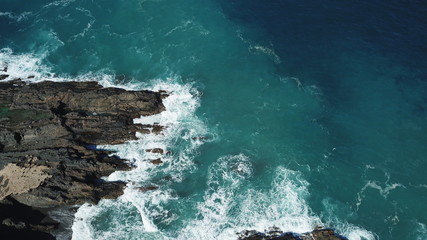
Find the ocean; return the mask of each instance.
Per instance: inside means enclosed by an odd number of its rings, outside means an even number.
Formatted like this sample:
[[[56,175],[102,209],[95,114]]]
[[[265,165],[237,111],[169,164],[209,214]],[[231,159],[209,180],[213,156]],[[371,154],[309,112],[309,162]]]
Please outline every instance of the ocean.
[[[130,172],[116,172],[104,179],[128,181],[128,185],[123,196],[116,200],[103,200],[97,205],[85,204],[78,209],[72,228],[72,240],[131,239],[237,239],[236,232],[248,229],[263,230],[275,226],[284,231],[307,232],[318,226],[330,227],[351,240],[394,239],[427,239],[427,41],[427,2],[419,0],[363,0],[359,1],[315,0],[275,0],[271,1],[243,0],[57,0],[34,0],[30,1],[0,0],[0,68],[8,66],[9,79],[32,76],[31,81],[82,81],[95,80],[103,85],[134,89],[167,90],[171,95],[163,101],[167,110],[158,115],[134,119],[138,123],[157,123],[166,127],[162,135],[138,135],[139,140],[116,146],[98,146],[98,148],[116,150],[118,155],[137,167]],[[164,155],[144,151],[150,148],[162,148],[168,152]],[[159,158],[164,162],[160,165],[152,165],[148,160]],[[140,187],[151,187],[151,191],[140,191]]]

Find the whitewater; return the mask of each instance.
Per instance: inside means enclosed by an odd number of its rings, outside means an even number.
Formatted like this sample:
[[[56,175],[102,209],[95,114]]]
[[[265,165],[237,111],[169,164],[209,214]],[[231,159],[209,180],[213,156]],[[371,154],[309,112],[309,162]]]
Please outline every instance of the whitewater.
[[[108,181],[127,181],[123,196],[115,200],[101,200],[98,205],[84,204],[77,209],[71,231],[73,240],[132,239],[236,239],[238,232],[245,230],[263,231],[272,227],[299,233],[309,232],[318,227],[330,227],[352,240],[395,239],[427,239],[426,210],[427,183],[424,179],[426,130],[426,74],[422,59],[425,55],[420,49],[426,24],[422,17],[426,6],[413,6],[416,10],[406,11],[396,3],[377,1],[360,3],[353,0],[348,6],[332,1],[263,4],[252,1],[195,1],[179,0],[84,1],[74,0],[50,1],[37,0],[27,4],[6,0],[0,0],[0,71],[6,67],[8,76],[4,81],[20,78],[28,82],[51,81],[96,81],[105,87],[116,87],[132,90],[166,91],[169,96],[162,100],[166,110],[156,115],[134,119],[134,123],[163,126],[161,133],[137,134],[138,140],[119,145],[96,147],[113,151],[135,168],[129,171],[117,171],[104,179]]]

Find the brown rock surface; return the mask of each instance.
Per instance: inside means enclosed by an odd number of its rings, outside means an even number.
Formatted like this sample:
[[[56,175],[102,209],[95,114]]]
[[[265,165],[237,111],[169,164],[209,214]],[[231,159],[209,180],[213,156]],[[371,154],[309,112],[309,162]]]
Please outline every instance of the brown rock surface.
[[[49,167],[45,166],[19,166],[12,163],[8,163],[0,172],[0,199],[3,199],[7,196],[11,195],[15,195],[25,193],[40,186],[40,184],[44,182],[46,178],[50,177],[45,171]]]

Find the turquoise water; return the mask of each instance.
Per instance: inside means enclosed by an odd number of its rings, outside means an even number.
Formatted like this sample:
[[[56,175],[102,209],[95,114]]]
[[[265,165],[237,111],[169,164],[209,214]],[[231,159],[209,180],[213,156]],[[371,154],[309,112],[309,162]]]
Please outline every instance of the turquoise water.
[[[275,1],[268,3],[257,1],[182,0],[74,1],[16,1],[0,0],[0,64],[7,65],[11,78],[35,75],[34,81],[49,79],[57,81],[80,80],[96,80],[106,86],[119,86],[130,89],[164,89],[172,94],[165,102],[167,111],[158,116],[143,118],[137,121],[168,126],[163,135],[140,136],[141,140],[118,146],[105,146],[138,166],[133,172],[116,172],[107,179],[130,181],[124,195],[117,201],[103,201],[96,206],[85,205],[78,210],[73,228],[73,239],[236,239],[236,232],[246,229],[263,230],[274,225],[285,231],[306,232],[319,225],[333,228],[350,239],[427,239],[427,180],[424,173],[427,169],[427,97],[426,47],[427,24],[424,18],[427,8],[423,2],[350,1],[347,5],[336,1]],[[171,152],[165,157],[143,151],[154,147],[164,148]],[[136,188],[142,186],[159,186],[156,191],[139,192]],[[154,166],[146,160],[162,157],[164,165]]]

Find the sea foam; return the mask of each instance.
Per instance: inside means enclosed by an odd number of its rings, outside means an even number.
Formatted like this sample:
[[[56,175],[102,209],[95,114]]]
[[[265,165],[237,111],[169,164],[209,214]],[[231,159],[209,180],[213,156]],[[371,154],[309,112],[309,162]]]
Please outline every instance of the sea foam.
[[[5,74],[9,75],[4,81],[12,80],[18,78],[22,79],[26,79],[30,78],[30,81],[37,82],[35,81],[49,80],[53,80],[57,79],[59,81],[63,80],[56,77],[51,73],[51,69],[47,66],[42,64],[41,58],[33,54],[14,54],[11,48],[4,48],[0,50],[0,72],[3,68],[7,68]]]
[[[189,222],[187,226],[178,237],[178,239],[204,239],[206,235],[211,239],[237,239],[236,232],[254,229],[261,231],[275,226],[285,231],[304,232],[310,231],[321,222],[319,218],[312,214],[304,199],[308,193],[306,188],[308,183],[300,178],[298,173],[279,166],[273,173],[273,179],[268,190],[252,188],[246,188],[251,185],[248,182],[252,175],[252,166],[249,157],[240,154],[221,157],[209,169],[208,189],[205,193],[204,200],[197,205],[200,217]]]

